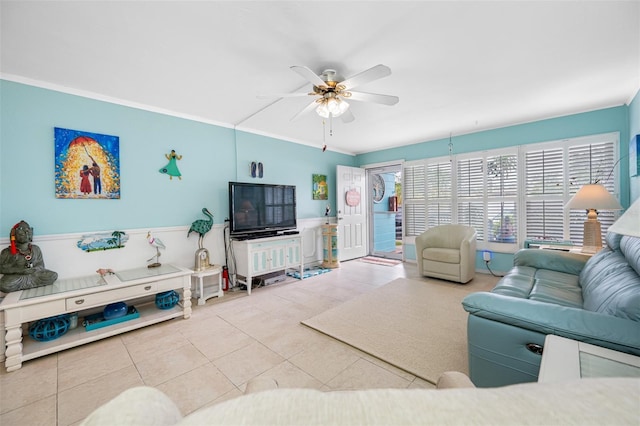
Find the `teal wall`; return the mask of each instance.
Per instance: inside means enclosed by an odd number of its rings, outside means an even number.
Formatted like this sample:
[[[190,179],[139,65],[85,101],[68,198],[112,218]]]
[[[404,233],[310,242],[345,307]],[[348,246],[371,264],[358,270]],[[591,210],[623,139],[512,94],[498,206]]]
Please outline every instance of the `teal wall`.
[[[635,135],[640,134],[640,90],[639,90],[632,101],[629,106],[629,127],[631,136]]]
[[[335,211],[335,170],[337,165],[354,165],[354,156],[329,152],[322,153],[320,149],[241,132],[232,129],[170,116],[8,81],[0,79],[0,237],[8,237],[10,228],[22,218],[34,226],[36,235],[44,235],[107,230],[186,226],[202,216],[200,210],[206,206],[214,213],[215,223],[222,223],[228,215],[228,182],[234,180],[297,185],[298,217],[302,219],[322,216],[327,202],[313,201],[311,197],[312,173],[327,174],[330,191],[330,203]],[[54,188],[54,126],[120,137],[121,198],[117,200],[91,199],[56,199]],[[183,158],[177,163],[182,175],[182,181],[157,172],[168,161],[163,157],[173,149]],[[264,179],[249,178],[250,161],[262,161],[265,166]]]
[[[638,91],[629,106],[629,136],[628,141],[636,135],[640,134],[640,91]],[[631,200],[640,199],[640,175],[636,176],[630,178],[630,194]]]

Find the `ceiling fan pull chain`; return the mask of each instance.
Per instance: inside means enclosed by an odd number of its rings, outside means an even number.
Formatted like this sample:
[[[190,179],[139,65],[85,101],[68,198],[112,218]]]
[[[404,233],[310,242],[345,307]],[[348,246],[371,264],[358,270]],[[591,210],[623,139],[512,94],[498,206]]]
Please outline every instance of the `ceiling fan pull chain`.
[[[322,151],[324,152],[326,149],[326,128],[325,123],[326,125],[324,118],[322,121],[323,130],[322,134],[323,136],[323,140]]]
[[[332,123],[333,122],[332,117],[333,119],[333,114],[331,113],[329,113],[330,130],[330,132],[329,133],[331,137],[333,136]]]

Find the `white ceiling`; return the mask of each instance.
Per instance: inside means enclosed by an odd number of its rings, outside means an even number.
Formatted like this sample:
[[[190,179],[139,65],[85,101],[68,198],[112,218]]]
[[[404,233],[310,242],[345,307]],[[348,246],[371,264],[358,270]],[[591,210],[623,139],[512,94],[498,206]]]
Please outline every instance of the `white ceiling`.
[[[436,139],[629,103],[640,87],[640,1],[370,1],[366,2],[336,1],[195,1],[126,1],[1,1],[1,77],[159,111],[319,147],[323,144],[322,119],[313,112],[293,123],[289,120],[310,101],[305,98],[261,99],[258,94],[311,90],[311,85],[288,67],[304,64],[319,74],[326,68],[334,68],[345,78],[381,63],[391,67],[392,75],[357,88],[362,91],[399,96],[399,104],[388,106],[351,101],[356,120],[347,124],[335,118],[332,137],[325,136],[329,149],[354,154]]]

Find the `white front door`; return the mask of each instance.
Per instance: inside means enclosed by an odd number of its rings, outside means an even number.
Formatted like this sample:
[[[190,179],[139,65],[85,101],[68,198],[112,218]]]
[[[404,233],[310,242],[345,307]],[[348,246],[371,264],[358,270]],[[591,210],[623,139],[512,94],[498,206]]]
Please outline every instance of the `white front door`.
[[[339,248],[338,257],[341,262],[367,255],[367,213],[365,173],[365,169],[345,166],[337,166],[336,181],[338,233]]]

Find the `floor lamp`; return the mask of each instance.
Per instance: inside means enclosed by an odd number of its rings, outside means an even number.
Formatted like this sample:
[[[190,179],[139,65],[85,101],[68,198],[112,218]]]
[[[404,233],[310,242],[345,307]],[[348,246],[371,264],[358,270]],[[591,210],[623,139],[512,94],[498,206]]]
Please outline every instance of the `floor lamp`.
[[[572,209],[580,209],[587,210],[587,219],[584,223],[583,252],[590,253],[594,253],[602,248],[601,225],[597,218],[597,210],[619,210],[623,208],[618,201],[609,193],[605,187],[599,184],[586,184],[569,200],[565,207]]]
[[[640,237],[640,198],[638,198],[626,211],[608,230],[617,234]]]

